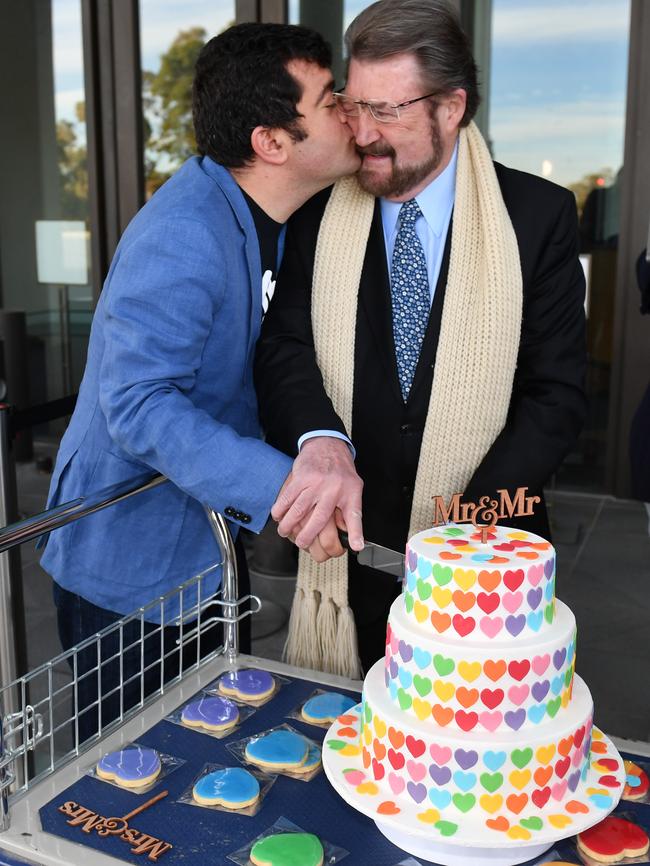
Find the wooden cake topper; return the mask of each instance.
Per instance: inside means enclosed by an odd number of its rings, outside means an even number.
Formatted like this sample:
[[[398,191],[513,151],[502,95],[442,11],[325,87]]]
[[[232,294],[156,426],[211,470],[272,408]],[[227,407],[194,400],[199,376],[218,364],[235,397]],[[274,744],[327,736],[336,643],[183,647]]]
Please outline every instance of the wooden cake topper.
[[[168,795],[168,791],[163,791],[143,804],[122,817],[104,817],[93,811],[72,801],[66,802],[57,809],[69,817],[68,824],[74,827],[78,827],[87,834],[94,830],[101,837],[116,835],[131,846],[131,853],[136,855],[147,854],[149,859],[156,862],[160,856],[173,848],[172,844],[129,827],[128,821],[132,818]]]
[[[518,487],[512,499],[508,490],[504,489],[497,490],[500,499],[491,499],[488,495],[480,497],[478,503],[462,501],[463,493],[454,493],[447,505],[442,496],[432,496],[434,504],[434,514],[433,527],[447,522],[462,523],[471,522],[481,533],[481,542],[484,544],[488,542],[490,530],[494,528],[500,519],[527,516],[532,516],[534,512],[534,505],[541,501],[540,496],[526,496],[528,487]]]

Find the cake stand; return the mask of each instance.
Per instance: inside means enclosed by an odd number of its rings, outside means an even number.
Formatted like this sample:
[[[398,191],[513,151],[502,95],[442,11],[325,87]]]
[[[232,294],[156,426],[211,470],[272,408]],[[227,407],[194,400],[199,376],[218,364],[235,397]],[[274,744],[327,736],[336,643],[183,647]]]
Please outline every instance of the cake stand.
[[[379,830],[396,846],[413,855],[443,866],[466,866],[472,863],[494,866],[514,866],[539,856],[559,840],[579,833],[599,822],[616,807],[624,788],[626,774],[623,761],[612,742],[595,726],[592,732],[592,748],[587,772],[572,795],[559,802],[548,803],[543,809],[525,810],[519,814],[467,815],[433,808],[426,801],[418,805],[403,793],[396,797],[384,781],[375,781],[371,772],[364,768],[360,743],[360,708],[359,704],[335,722],[328,731],[324,740],[322,756],[325,773],[333,787],[348,804],[374,820]],[[598,764],[606,759],[608,765]]]

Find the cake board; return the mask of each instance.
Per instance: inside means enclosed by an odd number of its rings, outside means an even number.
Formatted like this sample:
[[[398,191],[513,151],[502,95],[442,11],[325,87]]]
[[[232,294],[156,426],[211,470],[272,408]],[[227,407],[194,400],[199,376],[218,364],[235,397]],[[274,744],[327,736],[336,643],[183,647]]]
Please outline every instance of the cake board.
[[[360,743],[360,723],[361,703],[330,726],[323,743],[323,766],[328,779],[337,792],[349,805],[373,819],[382,834],[401,849],[442,866],[458,866],[471,863],[488,863],[492,866],[511,866],[536,858],[560,840],[574,835],[603,820],[617,805],[624,788],[625,772],[623,761],[612,742],[595,726],[592,733],[592,753],[587,772],[572,796],[561,802],[548,803],[543,809],[525,810],[515,816],[502,814],[465,816],[434,808],[426,801],[418,805],[407,798],[394,796],[388,787],[374,781],[372,773],[364,768]],[[617,785],[604,787],[600,780],[605,776],[614,777]],[[606,770],[597,764],[607,758],[610,763]],[[617,762],[613,770],[611,761]]]

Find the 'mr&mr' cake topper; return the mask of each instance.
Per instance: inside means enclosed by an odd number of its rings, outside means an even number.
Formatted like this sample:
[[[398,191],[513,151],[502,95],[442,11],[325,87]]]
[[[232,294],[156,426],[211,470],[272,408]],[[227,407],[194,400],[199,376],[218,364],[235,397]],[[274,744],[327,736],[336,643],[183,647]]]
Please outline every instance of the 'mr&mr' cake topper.
[[[462,502],[463,493],[454,493],[447,504],[442,496],[433,496],[434,508],[434,526],[450,522],[459,523],[471,522],[477,530],[481,531],[481,543],[487,543],[490,529],[496,527],[497,522],[505,518],[533,516],[534,512],[534,506],[542,500],[539,496],[526,496],[528,487],[518,487],[512,499],[508,490],[504,489],[497,490],[499,499],[493,499],[488,496],[481,496],[477,503],[469,501]]]

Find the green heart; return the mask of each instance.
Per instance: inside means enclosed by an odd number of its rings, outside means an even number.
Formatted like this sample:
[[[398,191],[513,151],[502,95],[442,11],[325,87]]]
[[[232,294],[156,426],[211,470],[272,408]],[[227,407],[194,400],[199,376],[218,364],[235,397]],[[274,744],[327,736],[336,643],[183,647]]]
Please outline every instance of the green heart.
[[[421,579],[417,579],[417,591],[420,598],[423,602],[431,596],[432,588],[430,583]]]
[[[455,834],[458,829],[458,825],[448,821],[441,820],[437,822],[434,825],[436,829],[438,829],[442,836],[451,836]]]
[[[546,620],[549,624],[552,624],[554,615],[553,603],[547,605],[544,612],[544,616]]]
[[[439,586],[443,586],[449,583],[452,579],[453,573],[451,568],[447,566],[442,566],[436,562],[433,567],[433,576]]]
[[[456,806],[461,812],[465,813],[471,810],[474,806],[476,802],[476,799],[474,795],[470,793],[464,794],[457,793],[453,795],[453,801]]]
[[[406,592],[404,597],[404,601],[406,610],[409,615],[413,610],[414,604],[414,600],[412,594],[408,592]]]
[[[344,741],[332,739],[328,741],[328,747],[335,751],[339,751],[343,749],[346,745]]]
[[[365,720],[368,724],[372,719],[373,715],[371,708],[366,702],[364,712],[365,716]]]
[[[565,675],[565,687],[569,688],[573,674],[573,666],[569,669],[568,669]]]
[[[516,749],[511,754],[511,759],[517,768],[522,769],[529,763],[533,756],[533,752],[532,748],[526,748],[522,750]]]
[[[435,669],[440,676],[446,676],[455,670],[455,662],[450,658],[446,658],[440,654],[435,654],[433,661]]]
[[[538,830],[542,829],[543,825],[543,821],[541,818],[533,816],[533,817],[523,819],[519,822],[524,828],[532,830]]]
[[[321,843],[317,836],[307,833],[284,832],[265,837],[254,844],[250,853],[250,857],[253,862],[269,864],[267,866],[320,866],[323,861],[324,851]]]
[[[464,530],[457,528],[448,528],[444,530],[444,534],[449,535],[447,536],[455,537],[464,535]]]
[[[493,793],[501,787],[503,783],[503,777],[501,773],[496,773],[492,774],[484,773],[480,777],[480,782],[485,789],[491,793]]]
[[[561,699],[562,698],[558,697],[553,700],[548,702],[546,708],[548,715],[552,718],[554,718],[558,711],[561,705]]]
[[[421,675],[416,674],[413,679],[413,683],[417,691],[421,697],[425,697],[431,691],[432,687],[432,682],[429,678],[420,676]]]
[[[408,710],[412,705],[412,697],[401,688],[398,691],[398,699],[400,706],[402,710]]]

